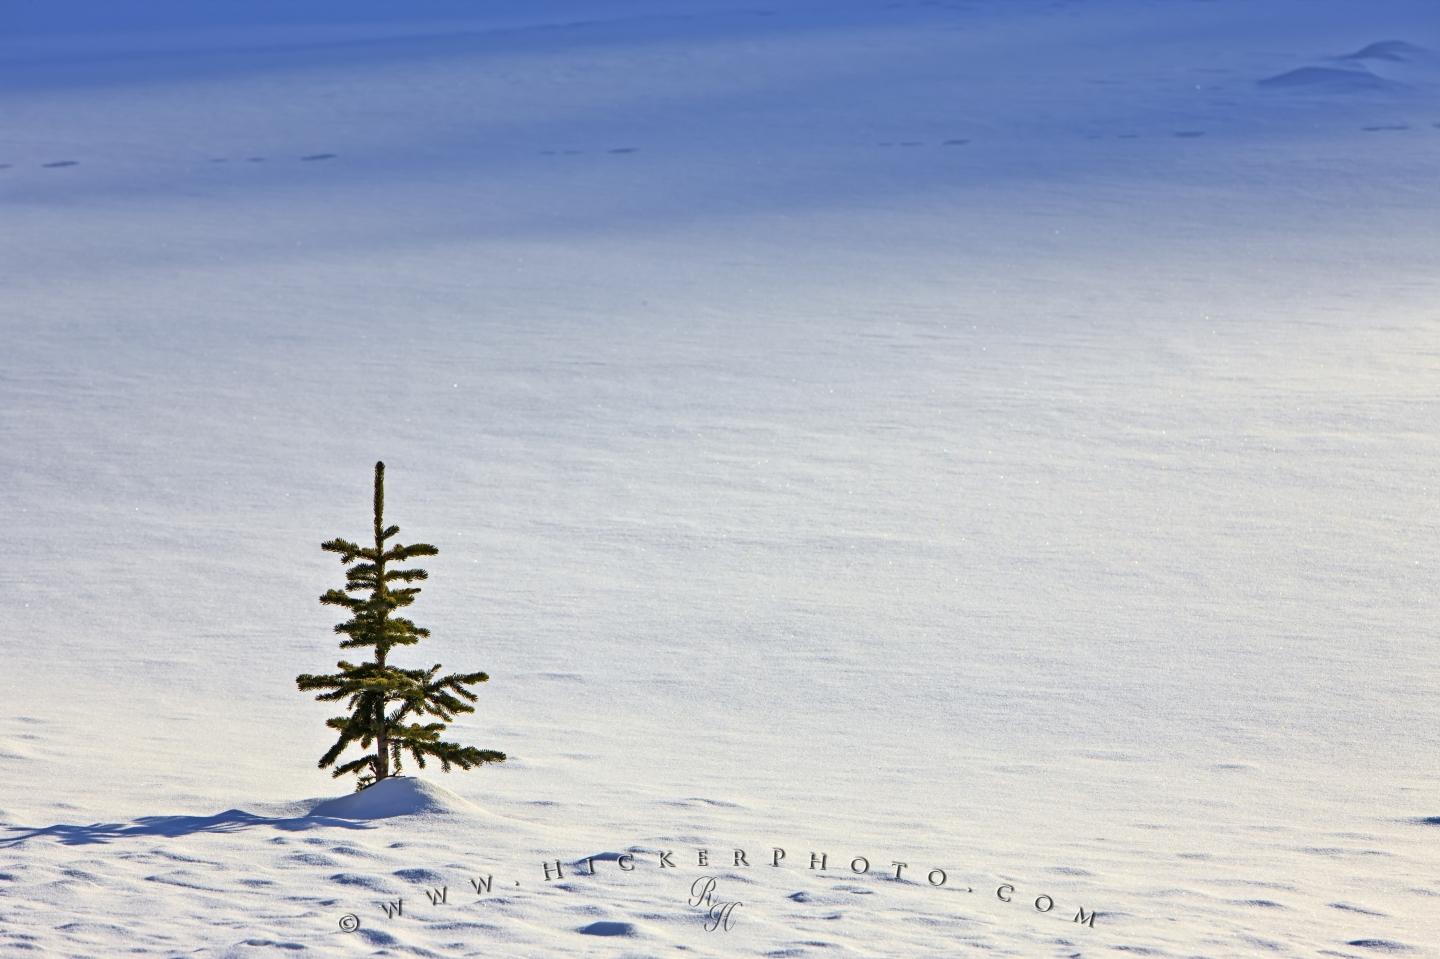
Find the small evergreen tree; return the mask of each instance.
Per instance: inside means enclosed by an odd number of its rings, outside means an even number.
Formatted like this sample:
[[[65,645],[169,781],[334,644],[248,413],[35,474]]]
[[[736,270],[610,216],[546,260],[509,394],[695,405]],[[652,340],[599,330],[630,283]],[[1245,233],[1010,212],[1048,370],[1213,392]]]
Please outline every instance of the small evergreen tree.
[[[318,701],[348,700],[349,715],[329,719],[327,725],[340,733],[336,743],[319,759],[319,768],[330,767],[352,743],[368,752],[334,768],[336,778],[353,773],[358,777],[356,791],[401,772],[402,754],[408,752],[422,769],[428,757],[437,759],[446,773],[452,765],[465,769],[481,764],[505,761],[504,753],[443,741],[441,735],[456,714],[473,712],[476,694],[467,687],[489,680],[486,672],[440,675],[440,663],[428,669],[403,669],[387,662],[392,648],[416,644],[430,632],[395,612],[413,603],[421,588],[412,584],[429,576],[423,569],[391,567],[417,557],[437,555],[438,549],[430,544],[386,545],[400,530],[383,524],[384,463],[375,465],[373,512],[374,545],[365,547],[338,537],[322,544],[322,549],[337,554],[347,568],[345,588],[328,590],[320,598],[321,603],[344,607],[352,617],[334,628],[346,637],[339,644],[341,648],[370,648],[372,660],[358,664],[340,660],[338,673],[325,675],[301,674],[296,679],[300,691],[319,690]],[[439,721],[416,722],[423,717],[433,717]]]

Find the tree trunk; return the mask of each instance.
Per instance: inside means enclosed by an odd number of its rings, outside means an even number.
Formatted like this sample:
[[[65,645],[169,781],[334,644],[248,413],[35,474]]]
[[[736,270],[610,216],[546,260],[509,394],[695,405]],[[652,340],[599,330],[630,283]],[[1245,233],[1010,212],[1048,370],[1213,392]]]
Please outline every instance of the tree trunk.
[[[375,546],[375,564],[376,570],[375,597],[383,601],[386,593],[383,530],[384,486],[384,462],[376,462],[373,495],[373,526]],[[375,771],[375,781],[378,782],[390,776],[389,759],[388,728],[386,722],[386,701],[383,694],[375,708],[376,748]],[[378,643],[375,649],[376,661],[382,668],[385,664],[387,647]],[[383,631],[389,612],[382,606],[380,610],[379,627]]]
[[[377,717],[376,716],[377,727],[375,769],[375,781],[379,782],[390,775],[389,770],[388,730],[385,725],[384,705],[383,701],[376,709]]]

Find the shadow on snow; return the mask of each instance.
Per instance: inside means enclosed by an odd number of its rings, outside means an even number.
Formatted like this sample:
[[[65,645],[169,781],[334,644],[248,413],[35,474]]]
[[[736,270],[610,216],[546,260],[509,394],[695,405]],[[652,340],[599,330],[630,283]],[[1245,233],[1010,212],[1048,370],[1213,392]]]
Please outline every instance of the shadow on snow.
[[[13,846],[30,839],[52,837],[66,845],[84,845],[138,837],[178,837],[201,833],[231,833],[259,827],[268,827],[285,831],[302,831],[316,828],[335,827],[351,829],[369,829],[373,826],[350,820],[327,816],[272,817],[253,814],[239,809],[231,809],[211,816],[192,816],[182,815],[141,817],[126,823],[60,824],[37,828],[18,826],[3,827],[19,834],[0,838],[0,846]]]

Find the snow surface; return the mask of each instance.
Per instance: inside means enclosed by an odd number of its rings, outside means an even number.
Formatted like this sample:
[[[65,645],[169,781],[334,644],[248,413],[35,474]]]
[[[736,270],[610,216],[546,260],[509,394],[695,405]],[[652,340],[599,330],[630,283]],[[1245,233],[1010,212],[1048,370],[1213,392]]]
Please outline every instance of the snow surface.
[[[959,0],[89,3],[19,1],[0,11],[0,494],[10,556],[0,567],[0,954],[54,956],[1114,956],[1196,957],[1440,955],[1440,827],[1437,454],[1440,450],[1440,22],[1431,0]],[[386,460],[392,520],[441,549],[414,615],[435,634],[412,662],[489,671],[477,713],[454,726],[457,739],[511,754],[506,764],[352,795],[316,767],[330,710],[294,690],[294,675],[334,663],[333,611],[315,602],[341,571],[318,543],[365,532],[371,463]],[[687,901],[704,874],[736,909],[728,932]]]

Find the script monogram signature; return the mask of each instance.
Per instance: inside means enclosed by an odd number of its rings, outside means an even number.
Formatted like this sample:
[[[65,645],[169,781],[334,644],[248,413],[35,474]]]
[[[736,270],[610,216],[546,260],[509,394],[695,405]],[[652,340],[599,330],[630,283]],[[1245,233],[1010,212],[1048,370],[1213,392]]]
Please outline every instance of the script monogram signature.
[[[718,929],[728,932],[731,928],[735,908],[743,904],[738,901],[719,901],[715,895],[717,880],[713,877],[701,877],[692,882],[689,905],[707,910],[706,931],[712,932]]]

